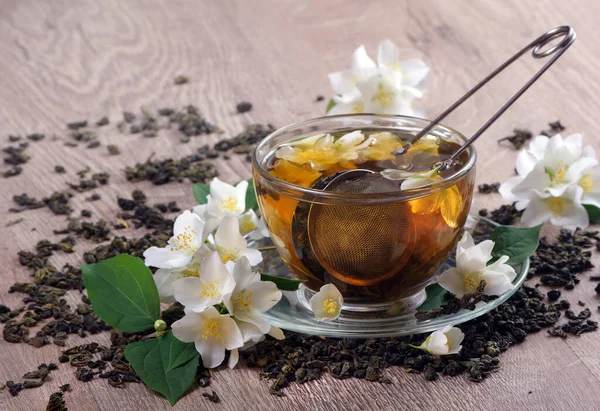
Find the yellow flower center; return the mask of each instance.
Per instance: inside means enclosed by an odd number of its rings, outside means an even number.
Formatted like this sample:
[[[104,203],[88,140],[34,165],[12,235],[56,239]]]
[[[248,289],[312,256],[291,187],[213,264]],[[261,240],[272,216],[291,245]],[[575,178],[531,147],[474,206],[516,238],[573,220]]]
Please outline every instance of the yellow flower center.
[[[233,303],[234,307],[247,311],[251,308],[256,308],[251,299],[253,293],[247,290],[243,290],[233,297]]]
[[[479,285],[481,281],[481,272],[474,272],[472,273],[467,273],[464,277],[464,285],[465,289],[469,292],[472,292],[476,290]]]
[[[402,73],[402,68],[400,62],[395,62],[397,63],[392,64],[389,68],[400,73]]]
[[[364,106],[363,102],[357,102],[352,106],[351,111],[353,113],[363,113],[364,111]]]
[[[452,343],[451,339],[446,336],[447,342],[445,344],[449,349],[450,347],[452,344]]]
[[[567,202],[565,199],[558,197],[553,197],[546,199],[545,202],[554,216],[559,216],[564,212],[567,207]]]
[[[579,184],[585,193],[589,193],[592,192],[594,183],[593,176],[593,174],[590,173],[583,175],[584,176],[580,179]]]
[[[197,265],[193,265],[180,272],[179,278],[198,277],[199,277],[198,267]]]
[[[555,179],[558,181],[563,181],[565,178],[568,167],[565,164],[561,163],[561,164],[557,169],[555,175]]]
[[[174,244],[171,245],[171,249],[175,251],[185,251],[189,253],[193,253],[196,251],[196,247],[195,240],[197,239],[197,235],[196,231],[191,228],[191,226],[185,226],[183,233],[176,235],[172,241]]]
[[[556,185],[554,184],[562,182],[565,180],[568,167],[567,165],[561,162],[559,166],[554,170],[550,169],[546,169],[546,172],[549,176],[551,180],[551,185]]]
[[[379,104],[379,105],[384,106],[388,105],[392,102],[394,94],[394,93],[391,92],[385,89],[382,84],[378,84],[378,91],[375,95],[372,100]]]
[[[221,340],[222,336],[220,332],[219,321],[215,319],[207,320],[202,322],[202,330],[201,339],[207,339],[212,338],[217,340]]]
[[[210,283],[203,282],[202,287],[202,291],[201,289],[200,296],[201,298],[214,299],[219,299],[220,297],[220,291],[218,287],[220,281],[221,280],[217,279]]]
[[[229,197],[221,201],[221,208],[224,210],[228,212],[235,212],[236,210],[237,204],[237,200],[232,196]]]
[[[251,219],[246,219],[248,220],[243,221],[241,227],[242,234],[243,233],[247,233],[254,230],[257,226],[256,225]]]
[[[338,308],[338,304],[332,299],[326,299],[323,304],[323,307],[324,311],[328,314],[335,314]]]
[[[218,245],[217,250],[221,259],[221,260],[224,264],[230,261],[234,262],[237,261],[239,252],[238,248],[228,249]]]

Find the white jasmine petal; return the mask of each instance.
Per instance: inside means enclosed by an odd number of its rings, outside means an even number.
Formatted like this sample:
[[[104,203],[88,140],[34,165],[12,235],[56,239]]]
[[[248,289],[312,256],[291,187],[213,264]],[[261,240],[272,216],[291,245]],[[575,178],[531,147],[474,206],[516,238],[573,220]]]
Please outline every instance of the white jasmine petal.
[[[465,231],[462,236],[458,243],[457,248],[456,254],[457,256],[463,253],[465,249],[468,249],[474,247],[475,245],[474,241],[471,235],[468,231]]]
[[[471,248],[467,249],[456,258],[457,267],[458,267],[468,272],[481,272],[485,269],[487,261],[490,259],[476,246]]]
[[[186,312],[185,316],[180,320],[176,321],[172,326],[173,335],[180,340],[184,342],[194,342],[197,350],[200,353],[203,365],[207,368],[213,368],[219,366],[223,361],[225,357],[225,350],[233,350],[243,346],[243,340],[242,335],[235,321],[228,315],[220,315],[214,307],[210,307],[200,313],[192,312]]]
[[[153,277],[157,286],[161,302],[166,303],[174,303],[175,300],[172,294],[172,284],[175,280],[180,279],[176,276],[172,275],[174,269],[158,269]]]
[[[462,349],[462,345],[460,345],[464,339],[465,335],[458,327],[447,326],[445,334],[447,338],[448,354],[457,354]]]
[[[598,165],[594,150],[589,147],[583,148],[582,134],[573,134],[563,138],[559,133],[550,138],[539,136],[532,140],[528,148],[520,153],[516,163],[519,177],[512,179],[501,185],[500,192],[505,199],[516,202],[515,207],[519,210],[524,210],[521,220],[523,224],[530,227],[549,221],[553,224],[569,228],[586,227],[589,223],[589,218],[583,204],[600,204],[600,195],[595,198],[594,192],[600,190],[591,188],[595,169]]]
[[[168,241],[166,248],[150,247],[144,252],[145,262],[146,265],[161,268],[176,268],[183,267],[190,263],[195,253],[203,244],[206,237],[204,222],[196,215],[187,210],[175,219],[174,230],[174,235]]]
[[[190,262],[192,257],[187,253],[175,251],[169,247],[165,248],[160,248],[153,246],[144,251],[145,263],[147,266],[165,268],[176,268],[185,266],[186,264]]]
[[[376,65],[373,61],[368,55],[363,44],[354,51],[353,56],[352,68],[353,72],[358,79],[367,78],[376,74],[378,70]]]
[[[593,157],[582,157],[574,162],[568,169],[566,179],[570,183],[578,183],[583,176],[588,172],[599,164],[598,160]]]
[[[390,40],[386,39],[381,42],[379,46],[378,53],[378,62],[379,66],[393,67],[398,64],[399,60],[399,51],[396,45]]]
[[[583,190],[581,201],[583,204],[587,204],[595,206],[600,208],[600,168],[596,167],[594,170],[590,170],[583,174],[581,178],[578,182],[578,184]]]
[[[409,87],[413,87],[419,89],[420,94],[424,91],[424,87],[422,87],[423,82],[429,72],[429,68],[427,66],[422,60],[418,59],[408,59],[410,60],[401,61],[400,66],[403,76],[403,84]]]
[[[401,190],[407,190],[421,187],[432,183],[436,181],[438,176],[438,172],[439,168],[435,168],[426,172],[414,174],[401,183]]]
[[[235,282],[232,276],[221,261],[216,252],[205,258],[199,270],[199,277],[192,277],[180,279],[172,283],[173,294],[174,298],[188,309],[197,312],[201,312],[216,304],[220,304],[223,300],[223,296],[231,292],[235,286]]]
[[[280,301],[282,296],[281,292],[273,282],[267,281],[261,281],[259,273],[253,273],[248,258],[242,257],[234,266],[233,271],[236,282],[234,289],[223,297],[223,301],[230,314],[240,321],[252,324],[260,330],[260,335],[267,333],[270,328],[270,323],[261,315]]]
[[[442,329],[435,331],[427,337],[427,338],[419,348],[435,355],[444,355],[457,354],[462,349],[462,345],[460,345],[464,339],[464,334],[459,328],[449,325]]]
[[[279,148],[276,153],[276,157],[299,165],[309,164],[313,170],[325,170],[329,168],[334,167],[341,162],[346,162],[359,158],[359,151],[370,144],[370,140],[365,140],[364,136],[359,129],[340,138],[336,141],[330,134],[322,136],[317,139],[310,137],[304,138]]]
[[[500,257],[497,261],[487,267],[486,270],[488,272],[495,272],[503,274],[512,282],[516,278],[517,274],[513,267],[505,263],[509,260],[509,257],[504,255]]]
[[[546,198],[538,195],[533,198],[521,218],[522,223],[529,227],[537,225],[549,220],[554,225],[565,227],[569,229],[584,228],[589,225],[589,217],[586,210],[581,203],[581,199],[583,194],[583,189],[578,185],[568,187],[562,196],[558,197],[551,196]]]
[[[525,149],[519,152],[517,156],[516,165],[516,170],[519,176],[523,178],[532,171],[534,167],[538,164],[543,155],[543,150],[539,157],[530,150]]]
[[[533,165],[538,161],[542,160],[547,147],[550,140],[550,138],[546,136],[541,135],[533,138],[527,150],[535,159],[535,163]],[[519,174],[526,174],[531,170],[527,171],[524,170],[523,172],[519,172]]]
[[[349,94],[353,93],[356,89],[356,78],[352,70],[346,70],[329,74],[329,79],[332,90],[335,94],[342,95]]]
[[[529,199],[534,190],[541,193],[552,185],[552,181],[544,168],[543,164],[538,163],[528,175],[517,185],[512,189],[512,193],[519,198],[525,198]],[[557,195],[563,194],[561,193]]]
[[[207,212],[213,216],[218,218],[222,218],[226,216],[240,216],[245,210],[245,197],[248,186],[248,182],[244,180],[239,183],[235,186],[225,183],[215,177],[210,184],[210,194],[207,199]]]
[[[340,149],[346,149],[355,146],[359,145],[365,141],[365,137],[361,131],[362,130],[356,130],[346,134],[339,138],[335,143]]]
[[[444,288],[460,298],[465,294],[475,292],[483,280],[486,284],[482,292],[487,295],[500,295],[513,288],[512,282],[516,277],[516,273],[512,267],[506,264],[509,258],[508,256],[502,256],[495,262],[488,266],[487,262],[492,258],[491,253],[495,243],[489,239],[476,245],[470,235],[465,233],[457,246],[456,259],[456,267],[449,268],[437,277],[436,281]]]
[[[252,265],[257,264],[263,260],[260,251],[253,249],[247,248],[247,242],[240,233],[238,219],[232,216],[224,217],[216,232],[215,237],[216,248],[223,263],[231,261],[235,262],[243,256],[247,257]]]
[[[257,222],[257,226],[255,230],[254,231],[250,233],[249,238],[253,240],[259,240],[266,237],[270,237],[270,233],[267,226],[266,225],[264,218],[259,218]]]
[[[484,293],[487,295],[497,295],[499,296],[510,290],[514,288],[514,287],[509,277],[502,272],[486,272],[482,277],[486,282]]]
[[[499,192],[505,201],[514,202],[518,200],[518,197],[513,193],[513,189],[521,183],[524,179],[524,177],[518,176],[510,179],[500,185]]]
[[[270,330],[268,333],[268,335],[278,340],[282,340],[285,339],[285,336],[283,332],[280,328],[273,326],[271,326]]]
[[[456,267],[451,267],[446,270],[442,273],[436,278],[436,282],[448,291],[457,296],[461,296],[467,293],[464,284],[464,280],[461,274]]]
[[[205,368],[213,368],[217,367],[222,364],[225,358],[225,351],[226,349],[222,341],[214,338],[207,341],[198,340],[194,341],[196,350],[198,351],[201,357],[202,362]]]
[[[534,227],[547,221],[552,218],[552,213],[551,211],[542,200],[540,196],[536,195],[528,204],[521,217],[521,222],[524,226],[529,227]]]
[[[264,333],[260,331],[260,330],[254,323],[246,322],[236,318],[234,318],[242,334],[245,343],[243,348],[245,349],[250,346],[247,342],[256,342],[260,341],[264,339]]]
[[[230,354],[228,362],[228,368],[233,369],[237,364],[239,360],[239,354],[238,349],[234,349],[230,351]]]
[[[246,257],[250,262],[253,266],[259,264],[263,259],[262,255],[260,251],[256,249],[247,248],[240,253],[240,257]]]
[[[322,321],[331,321],[336,319],[340,316],[343,304],[343,297],[337,288],[332,284],[326,284],[311,298],[310,303],[311,308],[316,318]]]

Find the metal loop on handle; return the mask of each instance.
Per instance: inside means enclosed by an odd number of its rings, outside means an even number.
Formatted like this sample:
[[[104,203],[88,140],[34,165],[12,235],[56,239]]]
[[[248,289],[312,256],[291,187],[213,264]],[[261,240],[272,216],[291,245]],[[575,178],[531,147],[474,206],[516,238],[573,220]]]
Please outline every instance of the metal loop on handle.
[[[462,146],[447,160],[446,164],[452,162],[484,132],[539,78],[568,48],[576,40],[576,34],[572,27],[568,26],[559,26],[548,31],[529,44],[505,62],[481,81],[436,118],[416,135],[410,139],[408,143],[393,152],[394,155],[402,155],[418,140],[429,132],[436,125],[493,78],[529,50],[532,49],[532,56],[537,59],[544,58],[551,55],[555,55],[520,89]],[[563,40],[546,50],[542,50],[547,44],[563,36]]]

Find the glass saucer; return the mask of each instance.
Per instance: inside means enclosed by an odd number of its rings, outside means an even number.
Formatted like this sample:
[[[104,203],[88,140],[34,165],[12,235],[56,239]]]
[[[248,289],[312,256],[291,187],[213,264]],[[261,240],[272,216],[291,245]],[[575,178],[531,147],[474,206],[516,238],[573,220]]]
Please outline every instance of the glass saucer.
[[[389,312],[379,314],[373,313],[363,317],[357,316],[353,313],[343,313],[337,320],[328,322],[318,321],[308,307],[306,301],[307,288],[301,287],[298,291],[290,292],[283,292],[284,296],[280,302],[270,310],[264,314],[271,324],[285,330],[306,334],[342,338],[369,338],[399,336],[431,332],[450,324],[456,325],[476,318],[495,308],[507,300],[524,283],[529,267],[529,259],[518,266],[514,266],[517,276],[513,282],[514,288],[493,301],[478,303],[474,310],[461,310],[456,313],[437,317],[429,320],[418,321],[415,316],[416,310],[404,311],[396,315]],[[265,250],[263,254],[264,260],[258,267],[261,272],[287,278],[296,279],[281,260],[276,250]],[[494,228],[498,226],[495,222],[475,215],[470,214],[464,228],[471,233],[477,242],[490,238]],[[438,274],[455,265],[453,254],[440,269]],[[260,246],[267,245],[261,242]]]

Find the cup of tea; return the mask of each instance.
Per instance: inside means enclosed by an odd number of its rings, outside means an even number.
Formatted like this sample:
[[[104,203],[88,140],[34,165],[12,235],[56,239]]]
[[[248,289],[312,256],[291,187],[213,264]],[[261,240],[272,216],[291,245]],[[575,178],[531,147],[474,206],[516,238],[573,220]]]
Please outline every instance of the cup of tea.
[[[393,151],[406,146],[407,141],[429,124],[428,120],[403,116],[358,114],[324,117],[293,124],[275,131],[258,145],[253,156],[253,175],[260,209],[281,259],[298,279],[305,280],[302,291],[310,294],[316,292],[325,284],[333,283],[344,296],[344,311],[381,311],[399,303],[418,305],[424,298],[424,289],[451,255],[460,236],[470,208],[474,186],[476,154],[472,146],[451,163],[445,162],[466,140],[462,134],[446,126],[438,125],[400,156]]]

